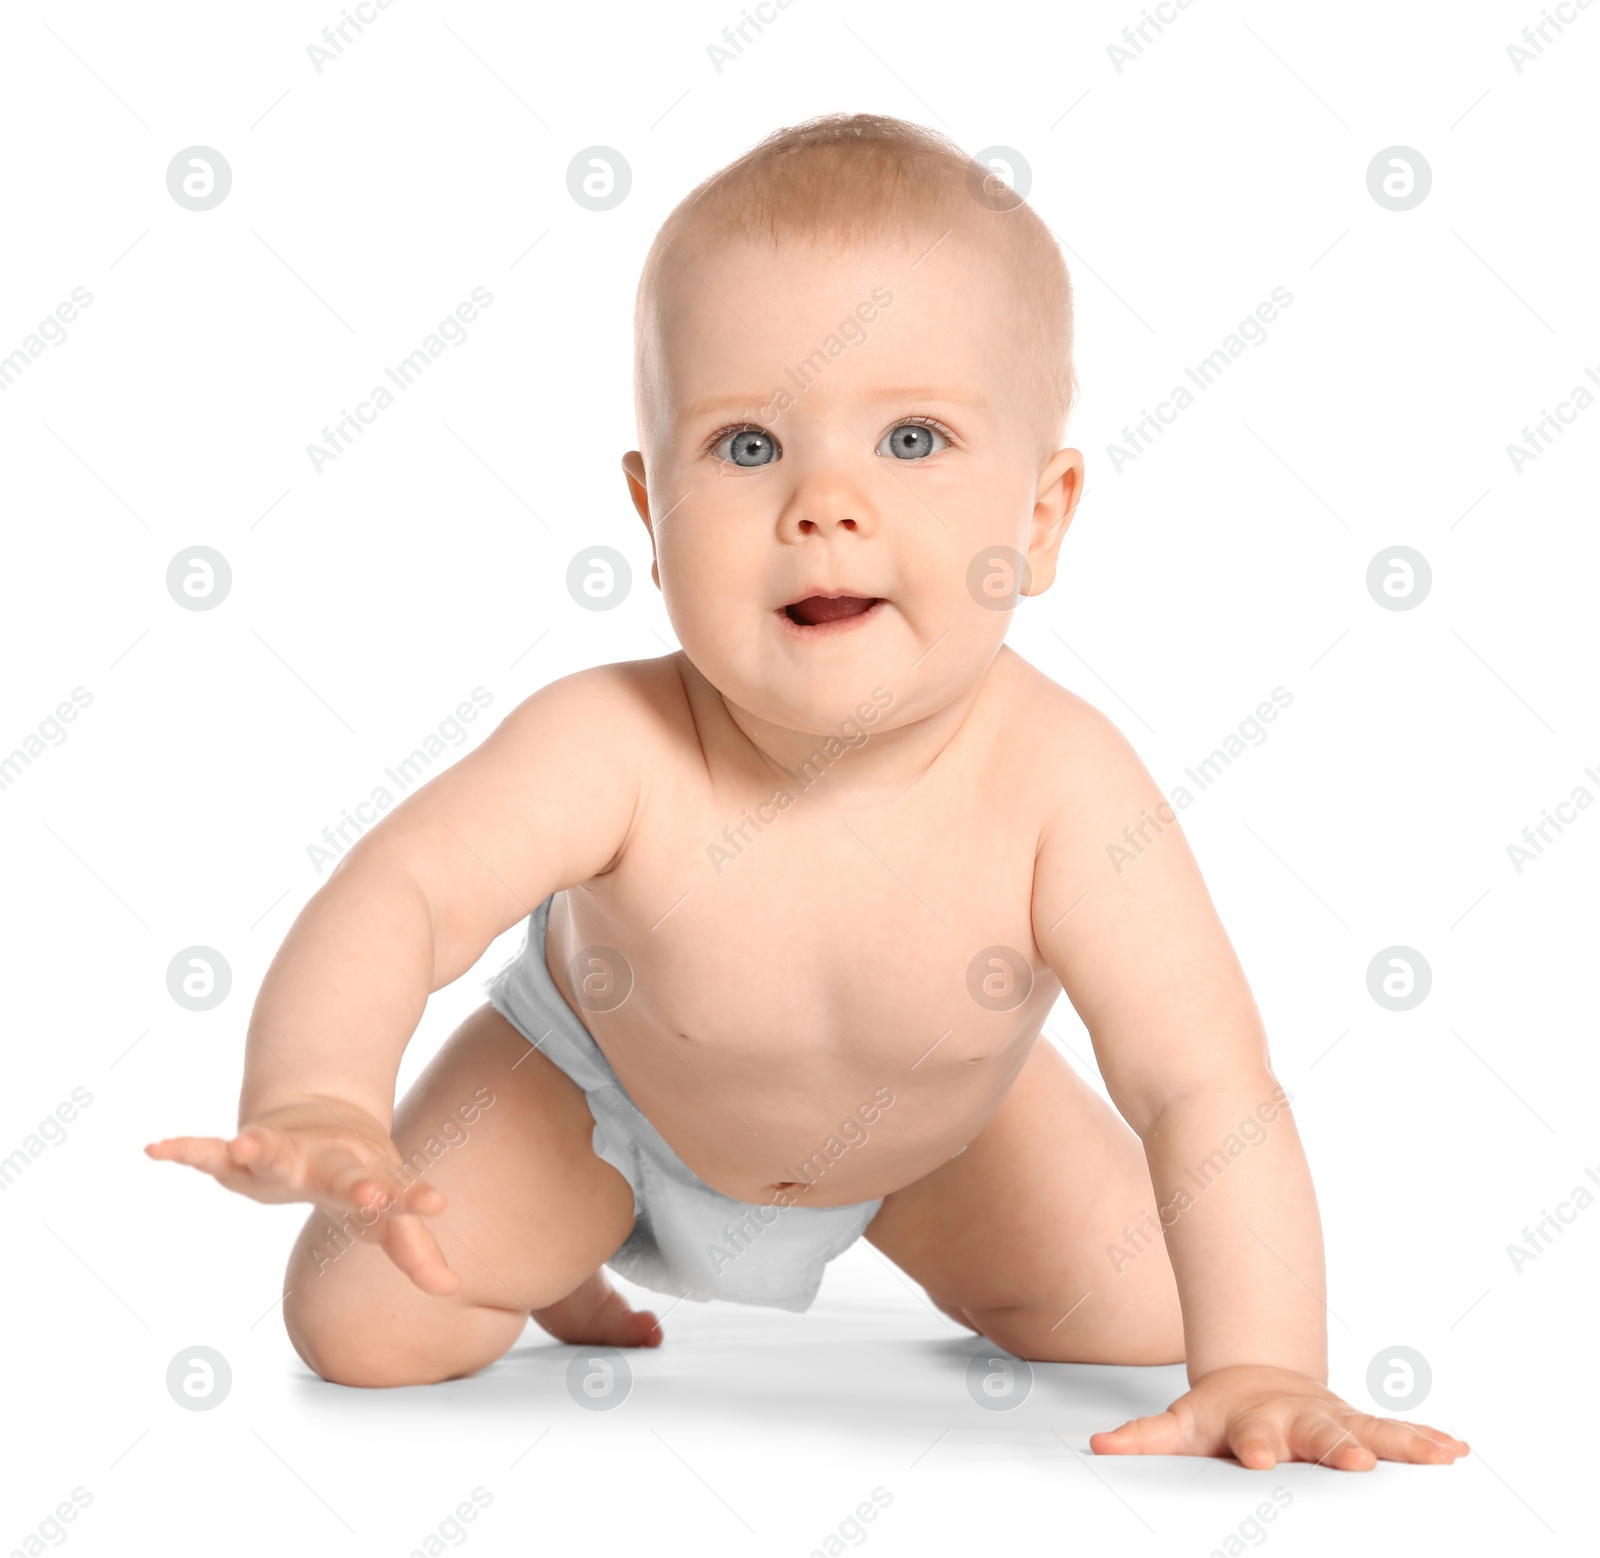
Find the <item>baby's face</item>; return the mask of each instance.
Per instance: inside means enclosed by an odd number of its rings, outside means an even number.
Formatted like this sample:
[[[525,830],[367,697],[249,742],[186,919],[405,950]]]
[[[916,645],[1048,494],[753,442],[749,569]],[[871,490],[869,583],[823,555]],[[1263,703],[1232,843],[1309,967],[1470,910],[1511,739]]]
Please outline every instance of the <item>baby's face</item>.
[[[892,695],[890,726],[927,716],[957,700],[980,680],[1003,640],[1019,582],[1036,594],[1051,583],[1057,549],[1081,488],[1082,460],[1075,450],[1040,453],[1040,417],[1019,362],[1029,327],[1027,306],[999,262],[957,231],[928,251],[933,238],[855,248],[732,243],[685,253],[694,274],[674,265],[664,286],[653,382],[647,381],[645,455],[624,460],[641,513],[645,498],[666,606],[687,656],[732,706],[788,730],[831,733],[880,687]],[[1007,565],[1012,554],[1029,559],[1022,581]]]

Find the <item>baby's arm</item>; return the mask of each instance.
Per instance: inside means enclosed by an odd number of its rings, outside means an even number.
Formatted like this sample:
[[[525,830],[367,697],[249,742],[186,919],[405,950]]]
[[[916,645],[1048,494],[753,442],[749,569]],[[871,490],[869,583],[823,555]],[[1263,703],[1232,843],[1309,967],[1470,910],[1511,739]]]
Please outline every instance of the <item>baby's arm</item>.
[[[1323,1250],[1314,1190],[1293,1118],[1270,1066],[1264,1024],[1174,813],[1123,736],[1085,705],[1058,809],[1042,842],[1036,867],[1033,916],[1036,939],[1088,1029],[1107,1090],[1144,1143],[1156,1204],[1182,1302],[1190,1392],[1165,1413],[1095,1437],[1096,1452],[1233,1454],[1247,1467],[1269,1467],[1279,1459],[1305,1459],[1349,1470],[1370,1467],[1376,1459],[1449,1460],[1467,1447],[1448,1435],[1355,1412],[1328,1389]],[[1136,854],[1123,831],[1135,829]]]
[[[632,666],[616,666],[578,673],[547,686],[513,710],[479,747],[420,789],[357,841],[297,917],[261,984],[248,1030],[238,1133],[234,1138],[175,1137],[145,1149],[151,1157],[189,1163],[232,1189],[262,1201],[308,1201],[334,1212],[386,1205],[380,1225],[384,1249],[426,1292],[450,1293],[460,1285],[420,1217],[444,1210],[444,1196],[422,1181],[398,1195],[400,1155],[390,1139],[397,1067],[430,995],[471,969],[491,942],[553,892],[604,871],[622,848],[642,797],[641,729],[648,718],[646,686]]]

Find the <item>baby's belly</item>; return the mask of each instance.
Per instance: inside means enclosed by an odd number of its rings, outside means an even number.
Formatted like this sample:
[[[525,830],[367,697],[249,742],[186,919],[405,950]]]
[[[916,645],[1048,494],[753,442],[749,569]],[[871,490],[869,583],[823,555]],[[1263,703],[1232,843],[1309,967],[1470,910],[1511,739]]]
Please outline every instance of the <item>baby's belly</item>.
[[[552,915],[546,962],[558,989],[597,1041],[631,1098],[691,1171],[722,1194],[759,1205],[788,1200],[819,1208],[873,1200],[915,1182],[961,1152],[989,1120],[1010,1088],[1060,988],[1038,958],[1008,990],[1005,968],[979,970],[1001,994],[985,997],[982,979],[974,986],[964,945],[993,943],[994,932],[952,931],[961,956],[889,925],[821,928],[798,946],[799,933],[769,927],[745,943],[728,927],[714,940],[606,925],[605,936],[629,958],[633,987],[624,1003],[608,1012],[591,1009],[575,998],[567,968],[586,935],[557,912]]]
[[[1032,1033],[991,1055],[941,1057],[938,1049],[913,1073],[907,1067],[817,1060],[802,1075],[773,1061],[766,1078],[752,1078],[747,1056],[729,1056],[725,1037],[673,1035],[669,1050],[655,1035],[624,1022],[592,1030],[630,1096],[688,1168],[713,1188],[738,1200],[760,1204],[784,1200],[815,1207],[839,1206],[880,1198],[920,1179],[963,1150],[993,1115],[1022,1065]]]

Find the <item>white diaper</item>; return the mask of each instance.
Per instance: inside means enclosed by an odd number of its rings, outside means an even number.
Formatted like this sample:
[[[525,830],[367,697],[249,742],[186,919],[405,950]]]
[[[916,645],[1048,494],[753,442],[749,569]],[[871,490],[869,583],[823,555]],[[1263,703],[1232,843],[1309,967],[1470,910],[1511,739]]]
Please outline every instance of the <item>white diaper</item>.
[[[882,1199],[828,1208],[751,1204],[722,1195],[691,1172],[627,1094],[601,1049],[556,988],[545,963],[544,944],[553,894],[530,915],[523,951],[485,986],[491,1004],[583,1090],[594,1120],[593,1151],[625,1176],[633,1190],[635,1223],[626,1241],[605,1262],[626,1279],[653,1290],[699,1301],[717,1299],[804,1312],[819,1291],[824,1266],[860,1237],[883,1203]]]

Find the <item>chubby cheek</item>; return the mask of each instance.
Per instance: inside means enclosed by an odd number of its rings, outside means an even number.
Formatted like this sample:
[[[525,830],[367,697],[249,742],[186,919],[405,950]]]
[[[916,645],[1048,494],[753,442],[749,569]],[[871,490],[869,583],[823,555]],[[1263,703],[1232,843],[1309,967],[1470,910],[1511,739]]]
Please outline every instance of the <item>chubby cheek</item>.
[[[984,637],[991,628],[1003,634],[1009,619],[1005,613],[985,609],[978,603],[983,596],[981,569],[972,562],[980,543],[977,536],[955,532],[924,537],[922,544],[903,548],[898,559],[896,605],[919,641],[929,643],[948,633],[961,642]]]
[[[664,602],[684,647],[713,650],[719,643],[733,650],[743,635],[750,635],[765,596],[760,558],[748,535],[741,535],[738,525],[726,524],[704,513],[689,514],[693,499],[669,519],[666,531],[658,539],[658,554]]]
[[[919,671],[924,678],[939,682],[948,671],[959,682],[995,656],[1010,629],[1015,612],[990,608],[978,602],[984,593],[980,570],[969,570],[970,559],[953,548],[942,552],[936,560],[918,559],[915,571],[903,570],[902,590],[895,604],[904,622],[914,660],[937,645],[937,650],[920,660]]]

